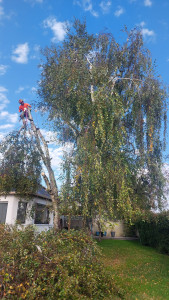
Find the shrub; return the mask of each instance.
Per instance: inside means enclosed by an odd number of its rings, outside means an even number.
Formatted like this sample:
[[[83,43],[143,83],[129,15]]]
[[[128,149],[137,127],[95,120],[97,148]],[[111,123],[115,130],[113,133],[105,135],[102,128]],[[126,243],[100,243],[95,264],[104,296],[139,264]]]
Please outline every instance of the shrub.
[[[169,255],[169,211],[165,212],[156,214],[152,213],[148,216],[146,220],[141,220],[136,223],[139,233],[140,240],[143,245],[147,245],[158,249],[161,253],[165,253]]]
[[[4,299],[64,299],[103,299],[105,294],[108,296],[112,291],[112,279],[110,275],[105,272],[103,266],[99,263],[100,257],[100,253],[96,244],[87,234],[81,231],[64,231],[54,234],[53,231],[44,232],[36,236],[33,227],[27,227],[23,230],[19,230],[15,227],[9,228],[2,227],[0,231],[0,273],[2,280],[2,292]]]

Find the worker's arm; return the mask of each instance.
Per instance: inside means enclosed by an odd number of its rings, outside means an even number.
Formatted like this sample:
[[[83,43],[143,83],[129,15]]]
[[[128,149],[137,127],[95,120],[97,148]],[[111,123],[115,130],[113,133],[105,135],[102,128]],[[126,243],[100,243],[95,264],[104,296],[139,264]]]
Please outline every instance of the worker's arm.
[[[25,103],[26,108],[30,107],[32,106],[27,103]]]

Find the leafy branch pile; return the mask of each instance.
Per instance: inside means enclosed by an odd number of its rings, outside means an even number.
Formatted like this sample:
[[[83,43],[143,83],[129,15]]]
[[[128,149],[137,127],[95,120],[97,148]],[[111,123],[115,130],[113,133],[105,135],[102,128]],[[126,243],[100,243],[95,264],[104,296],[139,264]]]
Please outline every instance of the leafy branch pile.
[[[44,232],[39,235],[35,235],[33,227],[27,227],[21,231],[16,228],[6,228],[1,225],[0,232],[0,277],[1,297],[4,299],[51,299],[103,299],[104,295],[108,296],[114,292],[112,276],[105,273],[103,265],[99,262],[101,258],[97,245],[86,233],[74,231],[68,232],[61,232],[56,235],[52,231]]]

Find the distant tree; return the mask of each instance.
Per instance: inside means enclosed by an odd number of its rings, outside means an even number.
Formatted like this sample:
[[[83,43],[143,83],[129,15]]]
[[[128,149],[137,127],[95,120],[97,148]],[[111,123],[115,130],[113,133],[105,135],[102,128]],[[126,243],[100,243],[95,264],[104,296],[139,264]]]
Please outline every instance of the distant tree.
[[[144,48],[142,35],[138,28],[129,32],[125,30],[127,37],[126,41],[121,45],[115,41],[112,34],[106,33],[95,35],[88,33],[85,24],[75,19],[73,31],[69,31],[62,45],[54,45],[43,50],[44,62],[41,66],[42,70],[39,86],[39,98],[37,106],[49,114],[49,120],[53,122],[53,129],[57,131],[62,142],[69,141],[75,144],[75,150],[73,167],[74,173],[74,180],[73,184],[78,190],[78,199],[82,204],[84,216],[91,215],[122,216],[127,219],[131,219],[142,211],[154,207],[161,207],[162,201],[163,180],[161,171],[163,142],[162,133],[162,128],[166,129],[166,92],[156,73],[149,51]]]

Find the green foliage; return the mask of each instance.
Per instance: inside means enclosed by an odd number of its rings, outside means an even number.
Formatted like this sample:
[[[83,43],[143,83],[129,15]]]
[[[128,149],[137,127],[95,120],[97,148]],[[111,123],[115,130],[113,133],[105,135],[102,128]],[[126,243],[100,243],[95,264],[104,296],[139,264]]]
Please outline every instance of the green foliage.
[[[162,201],[163,180],[161,170],[161,166],[163,143],[161,137],[161,127],[166,124],[166,92],[156,73],[149,51],[144,48],[141,32],[135,29],[130,32],[124,31],[127,37],[126,41],[121,45],[115,41],[112,34],[104,33],[94,35],[87,32],[86,24],[75,19],[73,30],[69,31],[66,39],[61,46],[53,46],[44,50],[44,62],[41,66],[42,70],[41,80],[39,84],[39,99],[37,105],[49,113],[49,120],[53,122],[54,130],[59,132],[61,142],[70,141],[74,143],[75,149],[72,159],[72,193],[81,204],[83,216],[106,215],[111,218],[119,215],[130,221],[144,210],[156,206],[162,207]]]
[[[0,163],[0,193],[6,194],[11,191],[14,191],[21,196],[28,196],[32,193],[36,191],[39,183],[40,183],[40,177],[41,169],[40,156],[36,146],[36,143],[33,137],[29,134],[25,132],[21,133],[17,132],[11,132],[6,138],[6,139],[1,142],[0,147],[1,158]]]
[[[81,231],[62,232],[55,234],[51,231],[42,233],[37,235],[32,227],[27,227],[21,230],[17,230],[17,228],[6,228],[1,225],[0,236],[0,273],[4,290],[3,295],[5,299],[82,299],[103,299],[104,295],[109,296],[113,291],[113,286],[112,277],[105,273],[103,265],[98,262],[101,258],[99,250],[96,244],[89,235]]]
[[[140,220],[140,221],[136,223],[136,225],[138,229],[141,243],[144,245],[150,246],[158,249],[160,252],[165,253],[169,255],[169,211],[157,214],[151,213],[147,216],[146,220]]]

